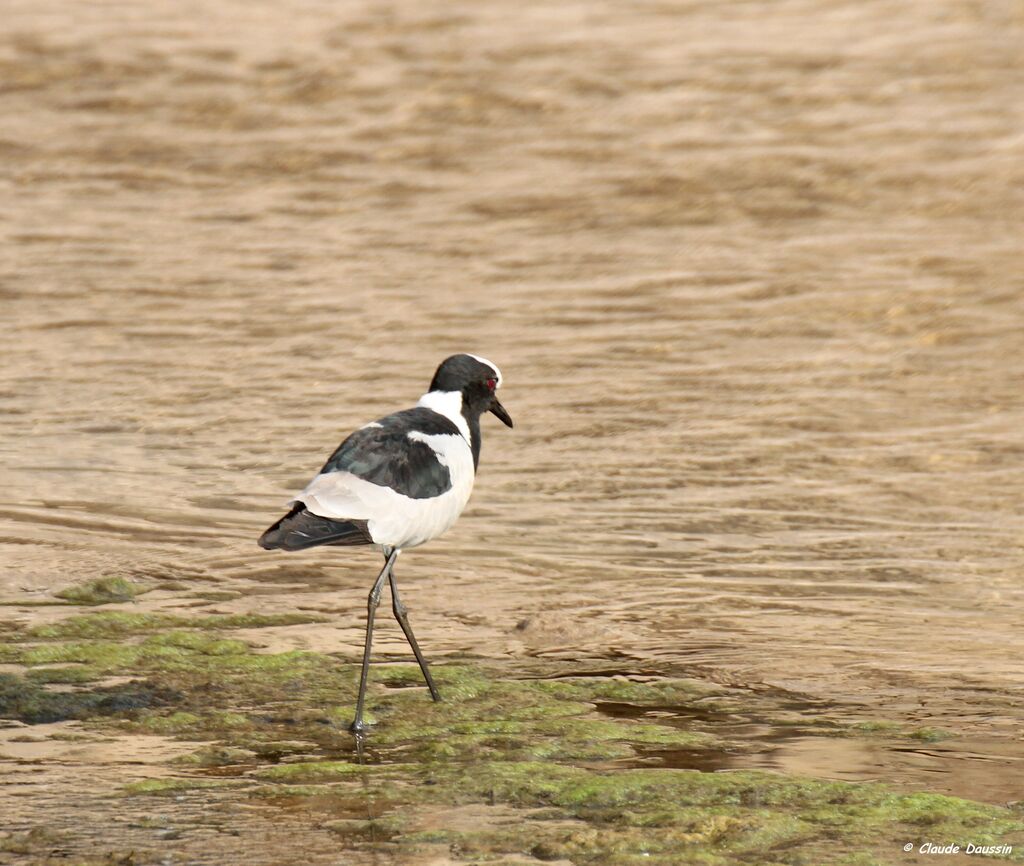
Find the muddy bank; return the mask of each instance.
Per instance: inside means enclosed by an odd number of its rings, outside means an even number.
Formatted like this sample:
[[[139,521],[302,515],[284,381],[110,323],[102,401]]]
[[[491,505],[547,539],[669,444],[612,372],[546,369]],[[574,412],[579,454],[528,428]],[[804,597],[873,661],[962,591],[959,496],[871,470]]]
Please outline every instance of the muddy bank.
[[[686,706],[590,700],[597,721],[701,732],[739,746],[712,753],[675,746],[611,759],[623,773],[697,769],[888,785],[1000,806],[1020,799],[1022,630],[1021,397],[1023,19],[1013,3],[783,2],[393,5],[310,2],[259,9],[237,3],[97,6],[51,0],[8,4],[0,47],[1,298],[5,340],[0,341],[0,602],[10,714],[108,737],[115,719],[198,717],[197,727],[144,732],[148,738],[211,734],[173,660],[198,656],[356,658],[373,555],[266,555],[253,540],[348,430],[417,399],[439,358],[466,349],[499,362],[516,430],[487,428],[474,502],[448,537],[403,558],[399,574],[420,640],[439,664],[469,664],[501,684],[559,675],[615,674],[633,681],[690,680],[778,703],[718,719]],[[29,787],[0,787],[0,812],[26,816],[38,791],[61,790],[90,820],[57,828],[74,837],[141,797],[119,794],[138,774],[85,748],[75,762],[7,763]],[[158,797],[186,825],[214,800],[278,851],[286,819],[311,828],[315,809],[271,806],[229,787]],[[344,709],[346,692],[326,668],[298,688],[310,717]],[[274,671],[252,670],[251,691],[222,711],[243,715],[278,694]],[[843,732],[880,723],[894,728],[846,737],[778,725],[785,712],[823,718]],[[149,850],[127,821],[116,830],[117,850]],[[405,658],[397,628],[380,632],[382,658]],[[125,615],[72,621],[70,602]],[[117,734],[128,756],[141,729]]]
[[[93,858],[93,862],[280,862],[287,832],[310,836],[309,862],[335,862],[340,852],[398,862],[729,863],[753,858],[760,862],[890,862],[907,842],[996,846],[1024,843],[1024,813],[1019,804],[998,806],[872,781],[852,756],[874,755],[879,778],[892,778],[902,754],[926,750],[957,735],[881,717],[853,722],[826,705],[767,690],[760,692],[610,668],[586,674],[563,664],[537,661],[525,666],[464,661],[434,668],[444,701],[431,703],[416,665],[376,665],[366,712],[373,726],[365,740],[348,734],[358,666],[314,652],[259,653],[233,635],[243,618],[210,618],[204,631],[187,630],[159,615],[105,611],[69,617],[51,626],[9,631],[2,656],[10,671],[0,675],[0,715],[12,720],[0,739],[9,774],[5,801],[13,806],[0,848],[12,854]],[[87,795],[96,824],[85,832],[81,813],[67,809]],[[793,754],[817,753],[821,765],[779,758],[785,743]],[[828,777],[836,766],[855,783]],[[83,766],[101,770],[83,785]]]

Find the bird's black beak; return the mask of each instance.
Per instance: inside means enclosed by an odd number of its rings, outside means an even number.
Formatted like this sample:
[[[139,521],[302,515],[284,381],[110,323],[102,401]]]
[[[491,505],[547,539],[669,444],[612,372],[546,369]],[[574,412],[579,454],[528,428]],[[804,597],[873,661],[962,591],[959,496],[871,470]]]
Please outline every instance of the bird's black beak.
[[[511,417],[496,397],[493,397],[489,411],[495,415],[499,419],[508,427],[511,428],[514,426]]]

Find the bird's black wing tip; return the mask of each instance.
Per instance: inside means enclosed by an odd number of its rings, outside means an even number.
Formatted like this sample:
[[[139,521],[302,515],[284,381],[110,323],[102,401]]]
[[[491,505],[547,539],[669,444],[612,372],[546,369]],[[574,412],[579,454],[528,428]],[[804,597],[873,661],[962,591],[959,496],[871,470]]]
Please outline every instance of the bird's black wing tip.
[[[271,526],[260,536],[257,543],[262,548],[268,550],[283,548],[283,539],[287,534],[286,524],[307,508],[304,503],[296,503],[290,511]]]
[[[374,543],[365,520],[337,520],[316,515],[308,511],[304,503],[297,503],[290,512],[266,530],[258,540],[259,547],[267,550],[280,549],[291,551],[321,545],[361,545]]]

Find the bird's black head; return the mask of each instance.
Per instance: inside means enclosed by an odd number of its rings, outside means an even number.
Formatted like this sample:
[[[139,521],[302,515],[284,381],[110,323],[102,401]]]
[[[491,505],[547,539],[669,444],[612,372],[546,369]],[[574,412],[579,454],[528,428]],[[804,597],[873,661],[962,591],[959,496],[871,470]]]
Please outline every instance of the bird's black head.
[[[511,417],[498,400],[496,393],[502,382],[501,373],[495,365],[483,358],[467,354],[457,354],[445,359],[438,368],[430,385],[430,392],[459,392],[462,396],[462,412],[469,418],[479,418],[484,412],[491,411],[510,429],[513,425]]]

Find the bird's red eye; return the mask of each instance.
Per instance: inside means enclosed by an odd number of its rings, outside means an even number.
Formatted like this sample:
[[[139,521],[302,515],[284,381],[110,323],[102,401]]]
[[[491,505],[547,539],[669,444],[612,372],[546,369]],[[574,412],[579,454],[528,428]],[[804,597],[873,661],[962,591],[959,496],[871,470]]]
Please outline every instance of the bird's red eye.
[[[491,378],[486,380],[486,385],[490,391],[494,391],[497,383],[495,379]]]

